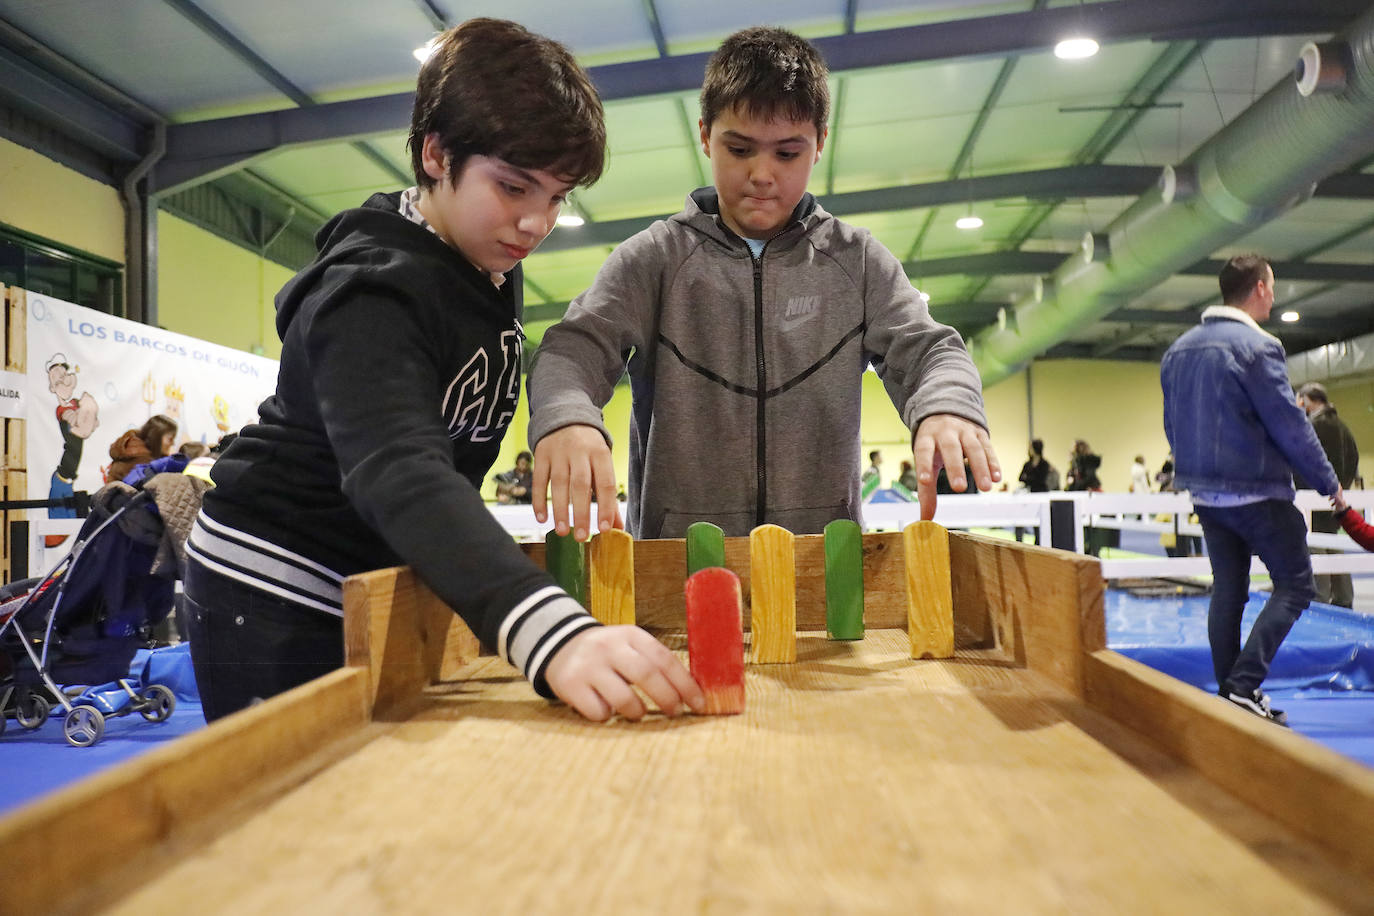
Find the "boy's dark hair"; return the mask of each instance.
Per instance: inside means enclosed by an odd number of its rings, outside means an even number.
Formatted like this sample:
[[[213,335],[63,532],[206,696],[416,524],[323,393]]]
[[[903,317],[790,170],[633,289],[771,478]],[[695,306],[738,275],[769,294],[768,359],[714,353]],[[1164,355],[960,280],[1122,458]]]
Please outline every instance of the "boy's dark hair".
[[[816,48],[799,36],[787,30],[769,27],[752,27],[737,32],[727,38],[708,61],[700,99],[702,121],[707,131],[720,113],[737,108],[744,114],[755,118],[813,122],[820,140],[828,122],[830,102],[826,64]]]
[[[472,155],[493,156],[519,168],[544,170],[575,185],[591,186],[604,170],[606,139],[603,107],[590,79],[563,45],[504,20],[476,17],[440,34],[418,77],[408,145],[417,186],[426,190],[437,182],[424,171],[422,153],[426,136],[437,133],[440,145],[450,157],[449,178],[456,184],[465,161]]]
[[[532,463],[533,457],[529,451],[521,451],[516,455],[515,460],[518,463],[523,457],[527,462]]]
[[[870,451],[868,456],[871,463],[880,457],[881,453],[879,450]]]
[[[1043,440],[1037,438],[1030,441],[1031,449],[1035,455],[1043,457],[1043,451],[1044,447]]]
[[[1244,301],[1256,285],[1264,279],[1266,267],[1272,269],[1269,260],[1257,254],[1247,254],[1233,257],[1226,262],[1219,275],[1219,284],[1223,302],[1228,305],[1233,305]]]

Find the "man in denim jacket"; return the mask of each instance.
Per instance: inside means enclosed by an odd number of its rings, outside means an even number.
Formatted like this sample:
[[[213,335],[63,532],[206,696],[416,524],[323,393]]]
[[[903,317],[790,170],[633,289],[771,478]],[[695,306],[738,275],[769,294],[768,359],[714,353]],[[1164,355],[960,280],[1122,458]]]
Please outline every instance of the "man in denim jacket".
[[[1269,262],[1256,254],[1230,258],[1218,276],[1224,305],[1204,310],[1201,324],[1185,333],[1167,351],[1161,363],[1165,430],[1175,457],[1175,489],[1189,491],[1204,533],[1214,579],[1207,626],[1219,695],[1249,711],[1286,726],[1286,718],[1259,688],[1282,641],[1315,594],[1303,517],[1294,504],[1294,469],[1323,495],[1341,497],[1343,491],[1310,423],[1294,399],[1281,343],[1257,324],[1268,318],[1274,301],[1274,276]],[[1248,598],[1250,555],[1258,555],[1269,571],[1274,586],[1242,649],[1240,637],[1242,614]]]

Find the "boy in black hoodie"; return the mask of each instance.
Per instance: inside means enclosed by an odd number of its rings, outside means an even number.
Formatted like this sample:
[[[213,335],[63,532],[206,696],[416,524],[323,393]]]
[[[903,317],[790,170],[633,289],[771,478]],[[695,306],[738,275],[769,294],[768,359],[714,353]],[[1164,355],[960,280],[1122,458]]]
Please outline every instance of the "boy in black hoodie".
[[[524,555],[486,509],[478,493],[518,403],[521,354],[522,261],[547,235],[568,192],[601,176],[605,146],[604,112],[586,75],[563,46],[504,21],[476,18],[441,35],[419,74],[409,144],[417,186],[396,194],[379,194],[332,219],[317,236],[318,256],[277,295],[277,326],[283,345],[277,391],[213,466],[214,482],[190,538],[185,584],[194,665],[207,721],[336,669],[343,661],[340,581],[352,573],[406,563],[492,648],[524,674],[543,697],[559,696],[588,718],[642,717],[646,709],[632,688],[637,685],[668,714],[703,704],[699,687],[668,649],[636,627],[602,627]]]

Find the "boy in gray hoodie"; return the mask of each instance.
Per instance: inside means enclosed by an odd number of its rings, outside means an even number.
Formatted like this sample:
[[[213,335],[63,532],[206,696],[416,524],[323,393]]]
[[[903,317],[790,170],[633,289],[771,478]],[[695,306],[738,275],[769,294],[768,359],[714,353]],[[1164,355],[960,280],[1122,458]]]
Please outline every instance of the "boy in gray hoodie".
[[[966,460],[979,489],[988,490],[1002,475],[988,438],[979,377],[958,333],[930,318],[926,296],[912,287],[897,259],[866,231],[831,217],[804,188],[826,142],[829,101],[826,66],[814,46],[786,30],[751,27],[728,37],[708,63],[701,98],[700,137],[712,165],[714,186],[692,192],[682,212],[635,235],[613,251],[590,289],[571,303],[563,321],[546,333],[529,378],[536,516],[546,519],[549,486],[557,531],[573,533],[580,541],[591,535],[590,497],[596,494],[598,530],[620,525],[608,433],[600,413],[627,365],[632,389],[628,529],[640,538],[682,537],[692,521],[711,521],[733,536],[770,522],[797,533],[818,533],[831,519],[860,519],[859,434],[862,373],[871,361],[905,422],[911,430],[923,519],[934,515],[936,474],[943,465],[955,490],[966,490]]]

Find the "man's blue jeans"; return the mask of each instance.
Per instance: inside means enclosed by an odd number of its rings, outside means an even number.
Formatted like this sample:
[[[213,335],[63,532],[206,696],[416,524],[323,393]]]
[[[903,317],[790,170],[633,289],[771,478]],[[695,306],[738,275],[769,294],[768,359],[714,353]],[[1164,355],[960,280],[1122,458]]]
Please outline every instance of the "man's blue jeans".
[[[1272,659],[1294,623],[1315,596],[1315,585],[1306,542],[1306,527],[1300,512],[1293,504],[1273,499],[1240,506],[1223,508],[1194,506],[1202,527],[1214,578],[1207,626],[1214,668],[1220,690],[1248,694],[1259,687],[1267,675]],[[1269,571],[1273,586],[1271,596],[1257,617],[1242,648],[1241,641],[1242,614],[1249,596],[1249,569],[1252,555],[1258,555]]]

